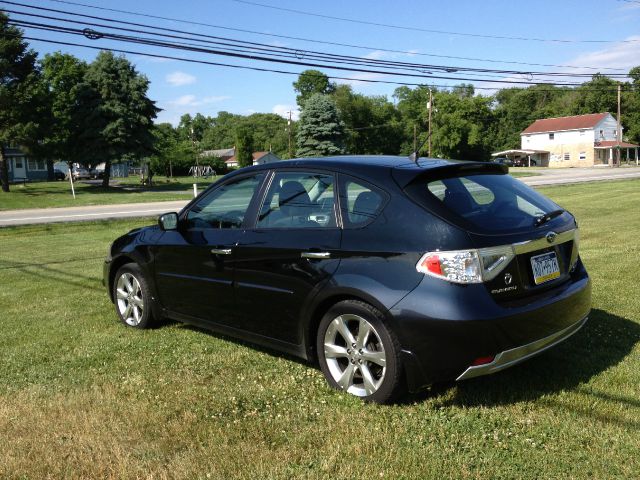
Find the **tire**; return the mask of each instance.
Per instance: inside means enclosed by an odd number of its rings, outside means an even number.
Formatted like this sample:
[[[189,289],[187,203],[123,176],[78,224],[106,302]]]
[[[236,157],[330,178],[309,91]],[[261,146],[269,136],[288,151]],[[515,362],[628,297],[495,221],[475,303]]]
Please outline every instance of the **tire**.
[[[128,327],[143,329],[152,326],[154,320],[152,313],[152,301],[148,284],[139,266],[134,263],[129,263],[122,266],[117,272],[114,279],[113,290],[113,296],[116,312],[121,321]]]
[[[369,304],[354,300],[347,300],[335,304],[322,318],[317,332],[316,345],[320,367],[328,382],[332,387],[360,397],[364,400],[379,403],[388,403],[399,397],[403,390],[402,369],[400,354],[401,348],[396,336],[386,324],[382,313]]]

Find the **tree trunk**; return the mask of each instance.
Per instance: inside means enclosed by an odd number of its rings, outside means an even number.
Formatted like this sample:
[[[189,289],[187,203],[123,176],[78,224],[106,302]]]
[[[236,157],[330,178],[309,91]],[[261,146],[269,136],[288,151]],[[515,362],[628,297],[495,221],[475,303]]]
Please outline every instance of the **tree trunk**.
[[[3,192],[9,192],[8,166],[7,162],[7,158],[5,152],[4,146],[0,141],[0,180]]]
[[[109,159],[105,161],[104,175],[103,178],[102,186],[103,188],[107,188],[109,187],[109,183],[111,166],[111,160]]]
[[[54,163],[52,159],[47,159],[46,161],[47,169],[47,173],[48,181],[53,181],[55,180],[54,173]]]

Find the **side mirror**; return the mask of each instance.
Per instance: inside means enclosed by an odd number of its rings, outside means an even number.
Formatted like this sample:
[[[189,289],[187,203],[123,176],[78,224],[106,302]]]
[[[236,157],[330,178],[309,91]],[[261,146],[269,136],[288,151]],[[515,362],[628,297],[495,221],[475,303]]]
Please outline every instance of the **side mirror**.
[[[161,229],[165,231],[172,230],[177,230],[178,224],[178,214],[174,212],[169,213],[165,213],[159,217],[158,223]]]

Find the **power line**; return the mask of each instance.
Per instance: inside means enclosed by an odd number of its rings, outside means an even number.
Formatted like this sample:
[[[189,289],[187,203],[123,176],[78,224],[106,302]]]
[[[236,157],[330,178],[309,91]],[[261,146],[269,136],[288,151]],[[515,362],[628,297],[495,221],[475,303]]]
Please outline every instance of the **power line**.
[[[247,52],[246,48],[267,52],[271,56],[290,58],[295,57],[299,58],[306,57],[322,61],[332,61],[337,63],[357,65],[372,66],[379,68],[399,68],[403,70],[416,70],[431,76],[427,78],[467,81],[484,81],[492,83],[529,84],[551,83],[569,85],[578,85],[570,82],[561,82],[542,79],[538,82],[532,82],[533,75],[548,76],[558,76],[581,77],[586,76],[590,74],[573,74],[550,72],[526,72],[510,70],[477,69],[466,67],[458,67],[418,64],[406,62],[392,62],[348,56],[331,54],[321,52],[293,50],[288,48],[267,46],[253,42],[246,42],[234,39],[176,31],[189,35],[189,37],[167,34],[163,34],[89,22],[84,22],[89,25],[97,26],[138,33],[142,33],[179,39],[186,39],[204,43],[212,43],[227,46],[227,51],[213,50],[205,50],[191,43],[174,44],[160,43],[146,38],[108,35],[112,39],[129,41],[170,48],[184,48],[213,54],[235,56],[229,52],[229,46],[235,47],[240,46],[246,49],[230,49],[240,57],[268,61],[279,61],[273,58],[259,57],[252,55],[242,55]],[[129,22],[125,22],[103,17],[97,17],[41,7],[34,7],[16,2],[3,2],[39,9],[77,16],[136,26],[141,26],[166,31],[175,31],[160,27]],[[369,73],[378,73],[425,78],[425,75],[407,74],[337,67],[330,65],[305,62],[283,60],[279,62],[297,65],[313,66]],[[428,70],[441,70],[448,73],[457,72],[458,68],[468,76],[475,76],[472,72],[482,72],[483,77],[499,78],[501,80],[493,80],[489,78],[472,78],[453,76],[434,75]],[[66,22],[72,22],[72,20],[11,10],[5,10],[17,14]],[[489,75],[485,72],[493,72],[511,75],[525,75],[531,78],[527,81],[520,81],[512,79],[505,79],[501,76]],[[57,29],[53,26],[21,21],[23,26],[36,28]],[[59,31],[63,33],[79,33],[79,30],[67,29],[61,27]],[[201,36],[217,40],[214,42],[201,40],[192,36]],[[610,76],[627,76],[619,74],[614,74]]]
[[[590,76],[590,74],[572,74],[564,72],[548,72],[490,69],[442,65],[422,64],[372,59],[314,51],[271,46],[260,43],[246,41],[179,30],[163,28],[158,26],[124,21],[105,17],[99,17],[61,10],[35,6],[11,1],[0,1],[0,3],[6,3],[41,10],[114,23],[159,30],[165,32],[179,33],[189,35],[189,37],[178,36],[171,34],[163,34],[167,37],[200,41],[204,41],[194,37],[206,38],[208,43],[237,46],[241,45],[253,49],[271,52],[287,52],[296,57],[321,56],[323,60],[336,58],[350,60],[360,63],[378,66],[383,65],[389,65],[395,67],[406,67],[410,69],[427,70],[442,70],[448,73],[461,71],[468,72],[497,73],[509,75],[523,75],[562,76],[577,77]],[[72,20],[7,9],[5,11],[22,15],[50,19],[67,22],[72,22]],[[138,33],[144,33],[158,35],[154,32],[144,32],[137,29],[130,29],[114,26],[108,26],[84,21],[87,25],[99,26]],[[610,74],[610,76],[622,76],[626,78],[626,74]]]
[[[60,45],[85,48],[100,51],[104,51],[162,59],[179,61],[191,63],[232,68],[239,69],[299,76],[302,72],[297,72],[242,65],[238,65],[195,59],[128,50],[117,48],[102,47],[50,39],[28,36],[22,36],[23,39]],[[384,84],[430,88],[454,88],[460,85],[425,84],[425,83],[406,82],[334,76],[327,77],[334,80],[341,80],[358,82]],[[609,88],[605,87],[589,88],[582,87],[580,91],[613,91],[613,87]],[[532,86],[538,91],[557,92],[561,88],[544,89],[540,86]],[[474,89],[481,90],[495,90],[495,87],[490,87],[474,86]],[[510,87],[525,90],[527,90],[523,87]],[[568,90],[574,90],[568,87],[563,87]],[[553,85],[545,85],[551,87]]]
[[[360,73],[378,74],[407,77],[463,81],[481,81],[487,83],[493,83],[519,85],[526,85],[547,84],[550,82],[539,82],[502,79],[498,80],[486,78],[479,79],[475,78],[456,77],[441,75],[427,75],[415,73],[405,73],[393,71],[376,70],[352,67],[277,58],[261,55],[240,53],[223,50],[191,46],[140,37],[116,34],[105,32],[91,32],[96,37],[165,48],[170,48],[199,53],[204,53],[231,57],[236,58],[271,62],[310,67],[332,69],[336,70]],[[12,20],[9,23],[37,29],[69,34],[87,36],[86,29],[80,29]],[[577,86],[580,84],[567,82],[563,83],[555,82],[553,83],[571,86]]]
[[[437,34],[461,36],[476,38],[541,42],[564,43],[634,43],[640,41],[636,39],[628,40],[581,40],[559,39],[549,39],[530,37],[519,37],[471,33],[465,32],[447,31],[408,26],[389,24],[335,16],[276,6],[245,0],[229,0],[233,2],[293,13],[308,16],[353,23],[396,29]]]
[[[532,63],[518,61],[459,56],[445,55],[430,53],[391,49],[386,48],[328,41],[287,35],[268,33],[213,24],[155,15],[145,13],[104,7],[83,3],[66,0],[48,0],[57,3],[78,6],[99,10],[157,19],[181,23],[207,27],[276,38],[345,47],[355,49],[381,51],[387,53],[393,53],[414,56],[420,56],[492,63],[561,68],[582,69],[604,71],[602,70],[619,71],[628,71],[624,68],[584,66],[556,64]],[[3,2],[15,4],[14,2]],[[17,4],[19,5],[30,6],[22,4]]]

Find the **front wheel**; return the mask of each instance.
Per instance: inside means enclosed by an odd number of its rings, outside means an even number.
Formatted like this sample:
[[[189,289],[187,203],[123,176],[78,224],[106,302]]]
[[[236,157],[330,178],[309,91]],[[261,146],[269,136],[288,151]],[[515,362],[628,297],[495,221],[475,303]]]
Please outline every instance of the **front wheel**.
[[[328,381],[333,387],[376,403],[387,403],[396,398],[401,392],[401,372],[400,345],[393,331],[386,326],[382,313],[371,305],[356,300],[349,300],[337,303],[325,315],[319,325],[316,345],[321,369]]]
[[[151,309],[151,296],[147,282],[139,266],[133,263],[129,263],[121,267],[116,274],[113,289],[113,296],[117,314],[122,322],[128,326],[142,329],[151,326],[153,320]]]

